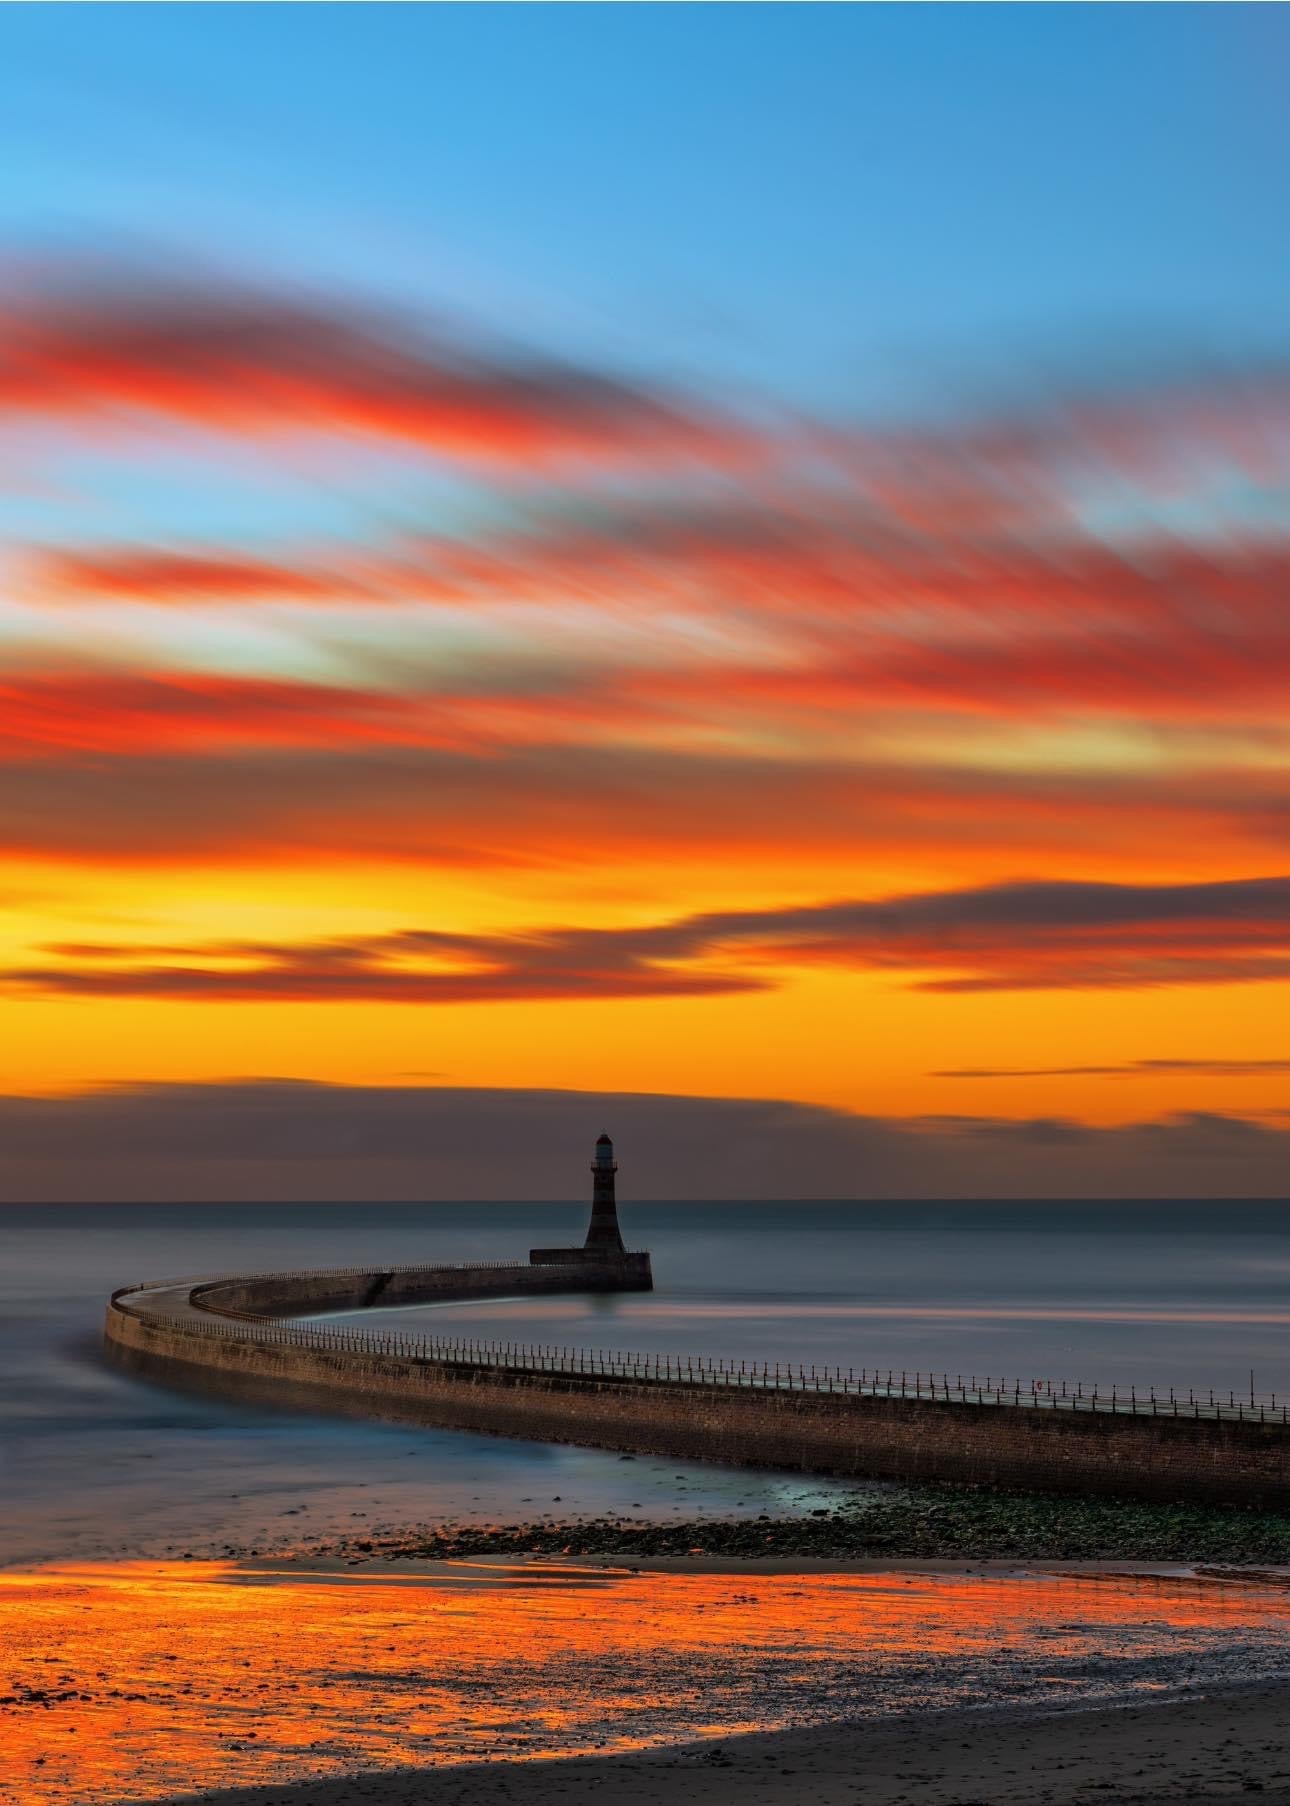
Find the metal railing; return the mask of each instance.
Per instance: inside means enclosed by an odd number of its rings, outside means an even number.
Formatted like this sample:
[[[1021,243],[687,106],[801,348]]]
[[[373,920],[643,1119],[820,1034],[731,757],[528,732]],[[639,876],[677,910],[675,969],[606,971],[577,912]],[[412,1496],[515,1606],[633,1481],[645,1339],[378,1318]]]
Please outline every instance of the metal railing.
[[[413,1263],[351,1266],[321,1269],[271,1271],[249,1275],[218,1278],[201,1282],[205,1286],[242,1284],[281,1280],[368,1277],[406,1273],[423,1273],[513,1269],[529,1271],[529,1263],[524,1261],[477,1260],[464,1262]]]
[[[114,1293],[113,1306],[131,1315],[187,1334],[248,1339],[247,1324],[255,1342],[371,1357],[387,1357],[422,1365],[503,1370],[517,1374],[562,1376],[595,1381],[911,1400],[950,1404],[1233,1421],[1290,1427],[1290,1403],[1274,1395],[1238,1397],[1234,1390],[1165,1388],[1111,1387],[1044,1379],[1019,1380],[939,1372],[744,1361],[403,1333],[399,1331],[301,1325],[298,1321],[230,1310],[186,1316],[153,1312],[125,1300],[147,1291],[141,1287]],[[522,1267],[522,1263],[495,1262],[398,1271],[461,1271],[482,1267]],[[334,1271],[371,1275],[371,1267]]]

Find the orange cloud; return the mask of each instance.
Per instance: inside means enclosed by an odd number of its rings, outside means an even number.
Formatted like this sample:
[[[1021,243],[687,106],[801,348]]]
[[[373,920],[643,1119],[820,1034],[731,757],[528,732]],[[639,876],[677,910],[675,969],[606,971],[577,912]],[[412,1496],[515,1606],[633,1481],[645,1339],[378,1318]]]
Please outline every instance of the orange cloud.
[[[391,860],[468,866],[519,865],[580,870],[612,862],[627,878],[638,861],[680,871],[700,860],[730,862],[734,882],[781,883],[784,859],[844,863],[913,857],[993,872],[1063,866],[1080,857],[1097,870],[1220,872],[1274,856],[1283,848],[1290,790],[1281,771],[1187,771],[1133,777],[1117,773],[1041,772],[664,750],[541,744],[465,748],[396,743],[379,716],[373,737],[322,745],[318,717],[307,717],[292,744],[281,716],[277,747],[238,748],[236,710],[218,748],[149,747],[138,719],[128,724],[134,750],[104,753],[69,743],[6,763],[0,791],[0,852],[114,864]]]
[[[13,989],[77,995],[257,1001],[473,1002],[710,994],[764,988],[793,966],[814,965],[909,974],[920,988],[942,991],[1116,989],[1290,979],[1290,877],[1164,886],[1042,881],[764,910],[730,910],[626,929],[559,927],[492,935],[417,930],[288,946],[222,942],[196,948],[78,945],[49,947],[50,963],[0,971],[0,982]]]
[[[52,905],[29,900],[5,916],[7,1000],[45,1043],[38,1059],[23,1033],[18,1084],[117,1071],[166,1024],[162,1071],[195,1072],[244,1044],[245,1003],[284,1070],[383,1073],[381,1044],[422,1032],[395,1003],[513,1003],[515,1018],[445,1011],[463,1076],[527,1078],[535,1046],[547,1076],[558,1044],[575,1080],[587,1070],[578,1000],[678,999],[634,1014],[638,1043],[616,1057],[638,1082],[777,1088],[791,1047],[791,1088],[925,1108],[928,1045],[954,1070],[1060,1070],[1096,1104],[1106,1047],[1149,1019],[1141,1044],[1267,1055],[1268,991],[1172,991],[1287,977],[1290,943],[1280,869],[1290,808],[1290,548],[1268,502],[1288,478],[1290,395],[1280,370],[1098,396],[1070,394],[905,433],[735,414],[697,397],[423,329],[418,322],[274,293],[99,276],[57,292],[0,295],[0,437],[58,452],[147,433],[149,458],[195,432],[221,434],[228,459],[340,440],[343,469],[383,521],[365,446],[468,465],[480,528],[321,542],[180,543],[142,526],[135,544],[74,543],[10,552],[0,715],[0,850],[17,884],[49,883]],[[841,1074],[829,1053],[856,998],[882,1018],[872,1051]],[[1152,1107],[1167,1107],[1168,1069],[1142,1062]],[[1251,1098],[1274,1104],[1272,1062],[1250,1068]],[[140,470],[128,503],[146,519],[156,498]],[[444,921],[480,930],[453,936],[415,926]]]

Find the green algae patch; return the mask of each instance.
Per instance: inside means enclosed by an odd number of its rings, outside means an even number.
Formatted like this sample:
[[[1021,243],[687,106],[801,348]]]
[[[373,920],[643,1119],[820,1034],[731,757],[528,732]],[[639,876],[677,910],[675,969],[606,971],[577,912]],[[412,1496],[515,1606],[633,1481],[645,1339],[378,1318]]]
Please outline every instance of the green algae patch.
[[[658,1556],[832,1560],[890,1559],[1100,1561],[1271,1566],[1290,1564],[1290,1514],[1213,1507],[991,1493],[968,1488],[869,1487],[825,1510],[802,1518],[708,1518],[666,1522],[607,1516],[505,1526],[443,1525],[326,1544],[327,1549],[351,1561],[521,1555],[610,1556],[627,1561]]]

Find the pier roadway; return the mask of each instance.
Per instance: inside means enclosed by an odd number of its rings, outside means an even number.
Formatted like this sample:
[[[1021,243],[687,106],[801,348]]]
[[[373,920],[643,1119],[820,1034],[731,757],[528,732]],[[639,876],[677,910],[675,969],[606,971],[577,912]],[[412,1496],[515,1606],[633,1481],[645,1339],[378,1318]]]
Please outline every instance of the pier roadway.
[[[462,1338],[425,1331],[404,1334],[362,1315],[371,1308],[648,1286],[648,1256],[622,1255],[615,1260],[371,1268],[165,1281],[122,1289],[109,1301],[105,1329],[109,1347],[156,1378],[179,1366],[270,1382],[286,1397],[304,1387],[357,1395],[374,1412],[472,1431],[797,1471],[1290,1509],[1290,1423],[1284,1399],[1244,1399],[1200,1389],[1159,1392],[985,1376],[729,1361]],[[335,1325],[299,1320],[346,1312]]]

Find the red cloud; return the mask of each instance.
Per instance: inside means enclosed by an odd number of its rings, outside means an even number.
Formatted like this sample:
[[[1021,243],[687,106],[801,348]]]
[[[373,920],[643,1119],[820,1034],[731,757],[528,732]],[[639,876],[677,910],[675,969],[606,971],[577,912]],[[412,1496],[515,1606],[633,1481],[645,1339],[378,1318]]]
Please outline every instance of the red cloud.
[[[143,547],[120,550],[48,553],[38,561],[37,575],[42,587],[56,597],[69,599],[104,598],[150,602],[173,602],[191,598],[220,600],[247,596],[272,600],[326,601],[354,595],[323,571],[280,562],[211,553],[182,553]]]
[[[575,742],[655,713],[594,685],[552,675],[549,689],[507,689],[502,678],[471,690],[385,689],[185,672],[25,674],[0,683],[0,760],[45,758],[90,751],[120,756],[174,752],[217,755],[240,749],[316,748],[322,750],[384,746],[473,749],[480,752],[539,743]]]
[[[150,747],[142,721],[130,725],[135,750],[108,754],[64,745],[5,764],[0,789],[0,850],[14,854],[120,863],[429,861],[484,868],[496,864],[580,870],[614,860],[625,867],[729,859],[776,872],[797,858],[854,871],[857,861],[901,857],[949,863],[952,870],[1040,869],[1081,856],[1093,869],[1245,870],[1284,845],[1290,790],[1280,771],[1189,770],[1151,775],[1016,772],[637,748],[494,744],[489,748],[346,742],[340,733],[321,746],[322,727],[307,721],[272,748],[240,749],[233,721],[220,748]]]
[[[122,754],[168,750],[195,752],[255,746],[266,748],[384,743],[437,744],[431,713],[399,695],[318,685],[170,672],[160,676],[36,675],[0,684],[0,752],[7,748],[10,756],[88,751]],[[442,734],[439,743],[458,737]]]
[[[1194,742],[1188,767],[1169,774],[974,770],[968,742],[959,767],[873,762],[867,725],[919,741],[929,719],[980,714],[1011,724],[1102,717],[1194,730],[1203,723],[1277,736],[1290,698],[1290,556],[1284,538],[1216,538],[1204,547],[1145,537],[1118,551],[1084,526],[1073,498],[1090,469],[1164,490],[1194,463],[1262,479],[1284,467],[1285,379],[1058,408],[915,435],[801,432],[774,442],[794,463],[791,482],[734,462],[753,439],[700,407],[564,367],[461,355],[405,327],[267,297],[118,288],[9,308],[0,325],[0,418],[51,417],[72,423],[191,422],[238,433],[349,431],[525,469],[559,459],[713,459],[726,469],[686,500],[577,498],[528,529],[461,545],[426,539],[297,555],[157,547],[62,552],[35,559],[36,597],[342,604],[418,596],[429,604],[578,603],[591,629],[575,660],[536,622],[520,663],[421,678],[431,659],[411,660],[402,690],[184,671],[70,669],[56,619],[53,655],[0,684],[0,847],[117,859],[350,856],[582,863],[592,845],[628,858],[732,851],[769,860],[804,848],[853,862],[859,850],[977,850],[971,869],[1030,868],[1078,848],[1105,870],[1126,852],[1172,869],[1204,869],[1282,838],[1290,800],[1282,770],[1222,770],[1220,736]],[[648,637],[648,660],[597,627],[633,611]],[[1163,765],[1180,741],[1160,733]]]
[[[260,294],[117,283],[80,292],[12,298],[0,305],[0,417],[44,417],[75,423],[169,421],[239,435],[330,432],[407,442],[437,455],[503,465],[541,465],[555,461],[742,457],[741,435],[708,416],[691,416],[672,402],[591,372],[549,362],[466,355],[403,324]]]
[[[460,606],[524,600],[575,601],[611,617],[632,610],[648,614],[664,663],[607,670],[621,719],[666,717],[701,727],[713,718],[879,707],[1027,716],[1078,710],[1183,720],[1229,718],[1251,704],[1280,704],[1290,686],[1290,628],[1283,602],[1290,585],[1290,552],[1279,543],[1205,549],[1172,544],[1143,545],[1129,555],[1077,538],[1044,547],[872,546],[824,522],[748,526],[743,535],[728,520],[612,539],[587,533],[503,538],[473,547],[417,543],[370,554],[269,561],[150,550],[53,555],[35,563],[36,592],[177,601],[188,595],[336,603],[419,597]],[[694,636],[664,623],[698,618],[719,628],[697,659]],[[741,654],[750,619],[764,647],[756,664]],[[768,663],[766,645],[782,647],[780,663]],[[567,694],[567,683],[552,681],[551,694]]]

